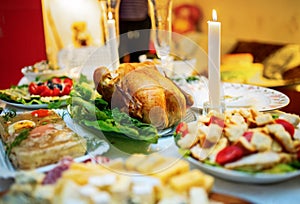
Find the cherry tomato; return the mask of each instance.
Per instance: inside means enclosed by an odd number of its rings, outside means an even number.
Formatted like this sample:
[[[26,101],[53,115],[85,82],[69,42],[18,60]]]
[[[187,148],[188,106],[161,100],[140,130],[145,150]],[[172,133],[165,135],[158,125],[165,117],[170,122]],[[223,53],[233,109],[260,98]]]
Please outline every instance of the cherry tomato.
[[[223,165],[227,163],[233,162],[243,157],[244,153],[241,147],[234,145],[230,146],[228,146],[223,149],[217,154],[216,158],[216,162],[220,164],[221,165]]]
[[[66,85],[63,89],[61,93],[62,97],[64,95],[69,95],[71,90],[71,86],[70,85]]]
[[[219,118],[215,116],[211,116],[210,119],[209,124],[208,122],[208,126],[210,124],[216,124],[221,127],[223,128],[225,124],[223,119]]]
[[[63,81],[64,84],[72,86],[73,84],[73,83],[72,79],[68,78],[65,78]]]
[[[32,116],[37,117],[45,117],[49,115],[49,110],[45,109],[37,109],[39,110],[32,111],[31,114]]]
[[[30,86],[28,88],[30,94],[36,95],[40,94],[38,92],[38,85],[36,83],[32,82],[28,85]]]
[[[252,138],[253,134],[254,133],[250,131],[246,131],[245,133],[244,131],[243,137],[244,137],[250,142]]]
[[[183,122],[180,122],[176,128],[175,132],[178,134],[181,134],[183,138],[186,134],[188,134],[189,130],[188,132],[188,128],[187,123]]]
[[[52,77],[52,81],[51,79],[52,83],[56,84],[60,84],[61,83],[61,79],[58,77],[54,77],[53,79]]]
[[[46,88],[47,90],[47,86],[43,84],[41,86],[40,84],[37,88],[37,93],[40,95]]]
[[[53,90],[49,89],[51,88],[45,87],[43,91],[41,92],[40,96],[45,97],[54,95],[53,94]]]
[[[55,77],[45,82],[33,83],[35,82],[30,83],[28,89],[30,93],[30,94],[39,95],[43,97],[52,96],[58,96],[69,95],[73,85],[73,83],[72,79],[68,78],[64,78],[62,81],[62,79],[58,77]]]
[[[58,88],[53,88],[53,92],[52,96],[60,96],[60,89]]]
[[[289,133],[292,138],[293,138],[295,130],[294,126],[289,122],[283,119],[275,119],[275,123],[280,124],[283,126],[285,130]]]

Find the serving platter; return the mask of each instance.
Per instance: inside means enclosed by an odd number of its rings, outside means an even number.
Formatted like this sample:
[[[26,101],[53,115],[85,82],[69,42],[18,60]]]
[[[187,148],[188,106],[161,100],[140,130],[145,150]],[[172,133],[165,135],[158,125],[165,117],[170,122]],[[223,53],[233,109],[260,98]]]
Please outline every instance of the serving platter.
[[[65,79],[66,77],[63,78],[59,77],[54,77],[54,78],[42,81],[37,81],[31,82],[27,80],[23,80],[25,78],[23,77],[17,86],[12,86],[6,89],[0,90],[0,101],[11,106],[24,109],[35,109],[55,107],[56,108],[61,107],[66,105],[66,100],[71,97],[69,94],[73,83],[71,78]],[[56,89],[54,93],[54,88]]]
[[[260,111],[269,111],[279,109],[288,105],[290,101],[288,96],[278,91],[268,88],[258,86],[243,84],[222,82],[222,90],[224,98],[225,105],[227,109],[238,108],[254,108]],[[208,87],[206,79],[201,79],[189,83],[185,82],[179,84],[184,90],[191,94],[194,98],[195,102],[192,108],[197,109],[203,109],[203,104],[209,100],[208,93]]]
[[[197,160],[192,157],[188,157],[187,160],[189,161],[193,164],[198,168],[212,175],[226,180],[243,183],[260,184],[268,184],[280,182],[284,181],[300,176],[300,170],[292,172],[272,174],[270,173],[249,173],[238,171],[231,170],[220,167],[213,166],[203,163],[198,160]]]
[[[13,106],[18,108],[29,109],[36,109],[47,108],[48,106],[48,104],[35,104],[27,105],[19,103],[15,103],[6,101],[4,100],[0,100],[4,103],[8,105]]]
[[[9,102],[4,100],[0,100],[4,103],[11,106],[23,109],[39,109],[48,108],[49,104],[31,104],[29,105],[18,103]],[[64,100],[61,105],[61,106],[65,106],[66,104],[66,103]]]
[[[92,150],[87,149],[87,153],[83,156],[73,159],[77,162],[81,162],[93,157],[96,155],[101,155],[108,151],[110,147],[108,143],[106,141],[99,138],[95,138],[95,137],[92,133],[85,129],[80,127],[78,127],[78,125],[74,123],[67,111],[63,109],[55,109],[55,110],[59,115],[63,116],[63,119],[68,127],[80,136],[84,137],[85,138],[90,139],[94,138],[97,142],[97,146]],[[4,149],[4,145],[0,139],[0,177],[3,178],[12,176],[18,169],[15,168],[7,156]],[[57,165],[55,164],[50,164],[52,165],[48,165],[34,169],[38,172],[46,172],[52,169]]]

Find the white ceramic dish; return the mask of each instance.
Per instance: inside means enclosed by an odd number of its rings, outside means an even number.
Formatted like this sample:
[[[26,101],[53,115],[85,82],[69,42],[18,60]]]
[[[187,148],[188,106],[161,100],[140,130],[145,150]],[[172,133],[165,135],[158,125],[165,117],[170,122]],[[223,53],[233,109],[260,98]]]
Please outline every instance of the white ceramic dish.
[[[64,76],[67,75],[68,71],[67,69],[48,70],[46,70],[42,72],[34,72],[29,70],[31,70],[30,67],[32,66],[28,66],[23,68],[22,67],[21,71],[24,76],[25,77],[26,77],[28,81],[35,81],[37,77],[38,78],[41,80],[45,80],[55,76],[56,77]]]
[[[4,146],[1,140],[0,141],[0,177],[3,178],[7,178],[13,176],[15,171],[17,171],[17,169],[15,169],[10,161],[6,155],[4,150]],[[63,118],[65,122],[68,127],[79,135],[83,137],[88,138],[95,137],[92,133],[85,129],[77,126],[80,126],[76,124],[75,124],[66,110],[61,109],[57,109],[55,110],[59,115],[63,115]],[[97,155],[101,155],[108,151],[110,147],[108,143],[105,141],[101,139],[97,140],[97,142],[102,143],[93,151],[91,151],[87,150],[87,154],[83,156],[73,159],[77,162],[81,162],[93,157],[93,156]],[[35,170],[39,172],[45,172],[50,170],[56,166],[56,164],[52,164],[46,166],[40,167],[36,169]]]
[[[236,108],[248,108],[252,107],[260,111],[267,111],[279,109],[288,105],[290,101],[289,97],[282,93],[278,91],[268,88],[250,85],[233,83],[223,83],[223,89],[224,101],[227,109]],[[193,108],[203,108],[203,103],[208,102],[208,87],[204,79],[199,81],[195,81],[191,83],[179,83],[182,89],[191,94],[194,98],[195,102]]]
[[[4,103],[8,105],[13,106],[18,108],[27,109],[36,109],[47,108],[48,106],[48,104],[36,104],[28,105],[17,103],[8,102],[3,100],[0,100]]]
[[[4,103],[8,105],[23,109],[39,109],[48,108],[48,104],[44,103],[46,104],[33,104],[29,105],[18,103],[9,102],[2,100],[0,100]],[[61,105],[62,106],[66,105],[66,103],[64,100]]]
[[[226,169],[221,167],[217,167],[206,164],[203,163],[191,157],[188,157],[188,160],[198,168],[212,175],[226,180],[243,183],[256,184],[267,184],[280,182],[288,180],[295,177],[300,176],[300,170],[292,172],[286,173],[271,174],[263,173],[250,174],[248,173],[231,170]]]

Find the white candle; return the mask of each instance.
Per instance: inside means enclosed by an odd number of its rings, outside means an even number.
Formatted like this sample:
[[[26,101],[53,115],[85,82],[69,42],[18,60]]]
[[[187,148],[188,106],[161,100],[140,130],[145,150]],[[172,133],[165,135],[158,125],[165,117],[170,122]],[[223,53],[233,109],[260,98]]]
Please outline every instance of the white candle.
[[[212,109],[220,108],[221,104],[221,89],[220,68],[220,45],[221,23],[217,21],[217,14],[215,10],[213,9],[212,15],[213,17],[213,21],[208,21],[208,76],[209,82],[208,86],[209,90],[209,102]]]
[[[109,12],[108,15],[107,25],[108,31],[108,45],[110,50],[110,54],[112,63],[111,68],[112,70],[116,70],[119,66],[119,61],[118,46],[116,32],[116,23],[111,12]]]

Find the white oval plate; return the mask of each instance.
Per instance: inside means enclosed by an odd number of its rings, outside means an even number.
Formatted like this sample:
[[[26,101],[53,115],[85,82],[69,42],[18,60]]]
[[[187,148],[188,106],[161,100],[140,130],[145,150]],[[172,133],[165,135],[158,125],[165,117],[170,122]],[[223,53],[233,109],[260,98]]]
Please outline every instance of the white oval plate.
[[[271,89],[263,87],[244,84],[232,83],[226,83],[222,83],[223,87],[223,92],[225,104],[227,109],[236,108],[254,108],[260,111],[267,111],[279,109],[288,105],[290,101],[289,97],[282,93],[278,91]],[[200,80],[190,83],[185,83],[180,85],[182,88],[193,96],[195,101],[193,108],[203,108],[203,104],[209,100],[208,93],[208,87],[205,82]]]
[[[47,109],[49,104],[45,103],[43,104],[33,104],[29,105],[18,103],[8,102],[4,100],[0,100],[4,103],[8,105],[13,106],[18,108],[27,109],[43,109],[43,108]],[[66,104],[66,103],[64,100],[61,104],[61,106],[65,106]]]
[[[300,170],[294,172],[282,173],[275,174],[259,173],[252,174],[248,173],[231,170],[220,167],[210,166],[212,165],[205,164],[191,157],[188,157],[188,161],[189,161],[203,171],[212,175],[226,180],[238,182],[242,183],[263,184],[275,183],[284,181],[296,177],[300,175]]]
[[[9,102],[2,100],[0,100],[4,103],[8,105],[13,106],[18,108],[29,109],[36,109],[47,108],[48,106],[48,104],[35,104],[27,105],[19,103],[15,103]]]

